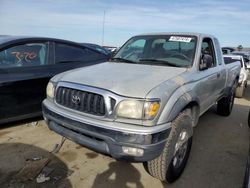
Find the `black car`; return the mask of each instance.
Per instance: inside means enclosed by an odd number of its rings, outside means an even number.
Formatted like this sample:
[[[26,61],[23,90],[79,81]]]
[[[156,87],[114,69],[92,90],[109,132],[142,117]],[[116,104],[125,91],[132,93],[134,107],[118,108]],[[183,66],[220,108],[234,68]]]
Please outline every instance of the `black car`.
[[[7,36],[2,35],[0,38],[0,124],[41,115],[41,102],[46,96],[46,86],[51,77],[61,72],[80,67],[87,66],[103,62],[109,59],[109,56],[101,52],[75,42],[51,38],[29,37]]]
[[[111,58],[112,54],[112,52],[104,48],[99,45],[91,43],[80,43],[83,45],[98,51],[105,54]]]

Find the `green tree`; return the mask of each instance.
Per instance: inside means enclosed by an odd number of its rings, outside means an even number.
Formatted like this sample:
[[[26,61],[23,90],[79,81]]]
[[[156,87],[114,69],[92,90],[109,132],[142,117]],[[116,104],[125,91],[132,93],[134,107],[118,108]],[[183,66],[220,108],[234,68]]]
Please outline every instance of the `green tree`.
[[[242,45],[238,45],[237,50],[239,51],[243,50],[243,46]]]

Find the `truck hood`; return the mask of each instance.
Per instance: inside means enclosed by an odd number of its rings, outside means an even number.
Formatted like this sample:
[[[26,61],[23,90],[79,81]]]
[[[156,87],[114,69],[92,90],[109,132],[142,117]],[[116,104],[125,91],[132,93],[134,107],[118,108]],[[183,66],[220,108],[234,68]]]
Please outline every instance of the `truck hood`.
[[[148,92],[161,83],[178,75],[186,71],[186,68],[180,68],[165,66],[144,65],[112,62],[108,62],[95,65],[74,70],[62,75],[62,77],[58,80],[60,81],[76,83],[99,88],[105,89],[115,93],[119,95],[131,97],[145,98]]]

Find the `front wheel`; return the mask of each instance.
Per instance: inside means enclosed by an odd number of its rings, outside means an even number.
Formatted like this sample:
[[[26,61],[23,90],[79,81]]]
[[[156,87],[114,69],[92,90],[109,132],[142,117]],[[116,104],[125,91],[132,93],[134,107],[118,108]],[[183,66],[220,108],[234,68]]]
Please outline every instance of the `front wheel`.
[[[177,117],[172,123],[172,128],[168,139],[167,140],[163,150],[160,156],[154,159],[143,164],[146,171],[152,176],[162,181],[170,183],[174,182],[182,173],[186,165],[189,155],[191,149],[193,132],[191,110],[187,109],[180,113]]]

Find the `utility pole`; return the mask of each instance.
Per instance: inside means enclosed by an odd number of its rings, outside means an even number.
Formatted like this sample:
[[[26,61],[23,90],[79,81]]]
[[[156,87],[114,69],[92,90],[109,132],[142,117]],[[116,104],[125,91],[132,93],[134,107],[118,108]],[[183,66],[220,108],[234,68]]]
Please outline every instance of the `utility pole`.
[[[103,23],[102,27],[103,25],[102,30],[102,47],[104,44],[104,34],[105,30],[104,32],[105,22],[105,11],[104,9],[103,19]]]

